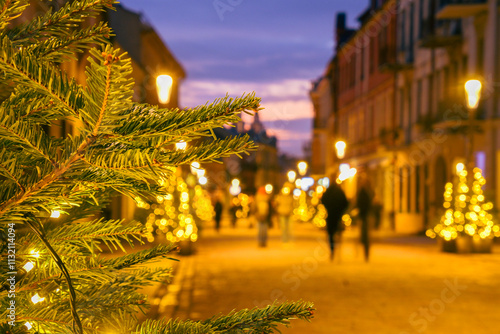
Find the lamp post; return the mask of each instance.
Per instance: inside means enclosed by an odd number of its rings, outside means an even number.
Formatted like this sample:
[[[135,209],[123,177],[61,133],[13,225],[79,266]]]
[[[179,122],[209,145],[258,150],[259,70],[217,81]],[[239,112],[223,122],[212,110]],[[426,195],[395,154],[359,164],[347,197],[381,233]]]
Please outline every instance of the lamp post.
[[[167,75],[159,75],[156,80],[157,91],[158,97],[158,101],[162,104],[168,104],[170,100],[172,88],[173,86],[173,80],[171,76]]]
[[[466,92],[467,98],[467,107],[469,112],[468,115],[469,120],[468,125],[468,150],[466,154],[467,163],[470,173],[474,167],[473,150],[473,142],[475,117],[475,113],[479,104],[481,89],[481,82],[478,80],[468,80],[464,86]]]

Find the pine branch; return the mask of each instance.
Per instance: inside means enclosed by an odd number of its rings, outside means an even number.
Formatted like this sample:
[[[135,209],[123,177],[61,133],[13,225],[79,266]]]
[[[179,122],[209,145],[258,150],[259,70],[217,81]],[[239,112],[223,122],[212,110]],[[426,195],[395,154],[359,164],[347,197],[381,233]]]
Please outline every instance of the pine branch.
[[[98,13],[106,8],[112,9],[112,5],[117,2],[113,0],[84,0],[80,1],[74,1],[68,2],[60,9],[54,13],[50,10],[42,16],[34,19],[33,21],[21,25],[13,29],[8,33],[11,40],[24,43],[33,43],[34,41],[42,39],[47,36],[64,36],[71,32],[73,28],[77,28],[78,24],[88,17],[95,17]]]
[[[28,218],[27,223],[33,231],[40,239],[44,244],[49,251],[52,257],[57,264],[61,271],[67,283],[70,296],[70,300],[71,314],[73,318],[73,330],[79,334],[83,334],[83,329],[81,321],[77,311],[76,302],[76,295],[71,279],[70,275],[64,263],[59,256],[54,250],[50,244],[46,239],[42,231],[32,222]]]
[[[80,118],[79,111],[83,106],[83,89],[78,85],[74,79],[70,80],[58,69],[49,63],[41,61],[34,57],[32,53],[25,48],[15,48],[9,39],[5,37],[1,40],[0,59],[0,70],[5,71],[4,75],[8,76],[18,84],[34,90],[52,98],[53,101],[59,105],[66,115]]]
[[[38,43],[30,45],[29,50],[38,57],[47,61],[57,62],[61,62],[67,59],[77,60],[75,54],[82,52],[87,49],[90,49],[90,45],[93,43],[109,43],[109,39],[112,34],[110,29],[106,23],[101,22],[95,26],[81,29],[70,35],[63,37],[58,37],[52,36]]]
[[[171,320],[154,320],[148,319],[137,327],[131,334],[214,334],[216,333],[209,324],[205,324],[198,322],[187,320],[188,321]]]
[[[238,311],[234,311],[227,315],[213,318],[203,322],[209,324],[214,330],[223,332],[248,333],[270,333],[274,332],[279,324],[288,326],[291,319],[300,319],[309,321],[312,317],[314,313],[313,303],[300,301],[295,302],[288,302],[280,304],[275,303],[262,309],[255,308],[251,310],[246,309]]]
[[[276,326],[280,324],[288,326],[291,319],[300,319],[309,321],[312,318],[314,310],[312,303],[299,301],[297,302],[287,302],[279,305],[277,304],[270,305],[262,309],[255,308],[251,310],[246,309],[237,312],[233,312],[226,316],[222,316],[214,318],[201,322],[170,320],[147,320],[136,328],[133,334],[166,334],[205,333],[209,334],[214,333],[272,333],[278,330]]]
[[[126,54],[120,54],[120,50],[113,50],[109,45],[101,52],[95,49],[90,50],[91,56],[89,58],[90,66],[88,66],[86,71],[87,77],[87,88],[85,91],[85,102],[86,108],[82,112],[89,125],[89,135],[95,137],[99,134],[102,135],[108,135],[116,126],[117,119],[122,118],[119,114],[123,109],[128,107],[132,102],[133,90],[132,92],[133,82],[130,76],[132,69],[130,58],[125,57]]]
[[[134,149],[116,149],[111,151],[107,150],[102,147],[92,148],[86,154],[84,161],[93,167],[101,169],[106,169],[127,177],[133,177],[140,178],[145,181],[149,179],[157,179],[161,175],[169,172],[170,167],[189,163],[196,160],[201,162],[208,161],[212,162],[232,154],[243,154],[253,150],[257,147],[251,142],[249,142],[249,137],[246,135],[239,137],[229,137],[222,140],[208,141],[184,150]]]
[[[0,0],[0,31],[4,30],[9,24],[12,20],[20,16],[25,9],[29,4],[29,2],[25,0]]]
[[[170,142],[176,142],[180,139],[192,136],[196,138],[207,135],[206,131],[239,121],[241,112],[257,111],[260,110],[260,98],[256,98],[254,93],[233,99],[227,96],[224,98],[216,100],[210,104],[206,104],[192,109],[181,110],[157,109],[146,104],[133,106],[131,110],[125,110],[122,112],[123,118],[115,132],[123,136],[122,141],[136,140],[159,139],[156,148]]]
[[[179,261],[176,259],[165,256],[173,251],[178,250],[177,246],[173,244],[167,245],[158,245],[152,248],[144,250],[134,253],[130,254],[106,261],[104,265],[108,267],[111,267],[117,270],[123,269],[155,259],[161,258],[165,258],[170,260]]]

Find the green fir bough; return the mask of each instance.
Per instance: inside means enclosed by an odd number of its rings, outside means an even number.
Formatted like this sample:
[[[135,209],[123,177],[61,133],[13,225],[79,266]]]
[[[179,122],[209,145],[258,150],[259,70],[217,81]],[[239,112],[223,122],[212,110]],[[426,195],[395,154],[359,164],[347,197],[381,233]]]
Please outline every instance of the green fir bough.
[[[106,205],[110,193],[117,192],[132,198],[152,199],[160,193],[158,181],[170,175],[173,167],[197,161],[214,161],[232,154],[244,154],[256,147],[245,136],[216,140],[208,144],[192,144],[185,150],[175,150],[174,144],[180,141],[197,143],[196,139],[214,134],[212,129],[236,122],[242,112],[252,113],[259,110],[260,99],[251,94],[236,98],[225,97],[206,105],[190,109],[164,109],[132,101],[134,83],[131,77],[132,65],[126,54],[112,48],[108,40],[112,33],[104,21],[87,28],[83,23],[90,17],[98,18],[101,12],[112,8],[114,0],[91,0],[69,1],[57,11],[48,11],[26,23],[9,24],[27,9],[30,1],[14,0],[0,0],[0,230],[1,234],[0,333],[7,333],[164,333],[272,333],[278,324],[288,324],[290,319],[298,318],[308,320],[312,317],[313,305],[306,302],[286,303],[259,309],[237,311],[201,322],[168,320],[149,320],[137,324],[136,315],[148,307],[147,297],[138,292],[143,286],[171,280],[171,269],[144,267],[143,263],[169,257],[176,245],[161,245],[111,259],[102,257],[102,250],[124,249],[124,245],[132,246],[142,240],[146,232],[140,223],[98,218],[101,208]],[[78,59],[77,54],[84,52],[88,55],[84,86],[61,70],[61,63]],[[61,137],[53,137],[47,129],[62,121],[73,126],[74,131]],[[57,223],[50,217],[55,211],[62,215]],[[15,292],[11,287],[15,279]]]

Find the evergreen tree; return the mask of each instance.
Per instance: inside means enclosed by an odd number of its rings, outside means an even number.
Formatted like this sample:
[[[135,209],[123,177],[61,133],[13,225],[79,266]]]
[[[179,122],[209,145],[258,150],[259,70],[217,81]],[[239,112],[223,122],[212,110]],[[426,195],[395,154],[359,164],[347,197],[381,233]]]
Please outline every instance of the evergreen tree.
[[[147,269],[141,266],[144,262],[167,257],[176,248],[175,244],[162,245],[110,259],[99,256],[103,248],[116,249],[143,239],[147,231],[141,223],[98,218],[98,213],[112,190],[135,199],[140,198],[146,202],[163,195],[158,181],[168,179],[172,174],[172,167],[196,161],[212,161],[231,154],[244,154],[255,147],[246,137],[236,137],[200,144],[181,151],[173,147],[176,142],[193,140],[211,134],[211,129],[238,121],[240,112],[259,111],[259,99],[252,94],[236,98],[223,98],[209,104],[190,109],[170,110],[132,102],[131,62],[125,55],[112,48],[108,42],[111,31],[104,22],[87,28],[79,28],[83,21],[112,6],[114,0],[85,0],[68,2],[58,11],[49,11],[29,22],[13,27],[8,24],[28,7],[30,1],[16,0],[0,0],[0,89],[2,98],[0,105],[0,225],[6,241],[2,241],[0,333],[205,333],[242,332],[269,333],[292,318],[310,319],[312,315],[312,304],[305,302],[271,305],[263,309],[245,310],[199,322],[166,320],[149,320],[141,324],[136,323],[136,314],[147,307],[147,297],[136,291],[148,284],[168,280],[171,274],[170,268]],[[86,50],[89,54],[85,87],[61,71],[60,65]],[[46,130],[57,121],[73,124],[75,133],[56,138]]]

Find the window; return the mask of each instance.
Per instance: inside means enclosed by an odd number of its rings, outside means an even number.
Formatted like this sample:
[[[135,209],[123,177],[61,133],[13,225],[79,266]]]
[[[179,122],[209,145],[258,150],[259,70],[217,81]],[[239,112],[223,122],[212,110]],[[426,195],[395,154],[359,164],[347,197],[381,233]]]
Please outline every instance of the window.
[[[400,197],[399,204],[399,212],[403,212],[403,168],[399,168],[399,199]]]
[[[420,117],[423,116],[422,105],[422,81],[420,78],[417,82],[417,98],[416,102],[417,104],[416,108],[417,120],[422,118]]]
[[[374,38],[370,38],[369,46],[370,50],[369,55],[369,72],[372,73],[373,73],[375,66],[375,36]]]
[[[418,164],[415,168],[415,211],[416,213],[420,213],[420,167]]]
[[[406,174],[405,181],[407,185],[407,189],[406,187],[407,193],[406,195],[407,199],[407,212],[411,212],[412,211],[411,204],[412,196],[411,177],[411,168],[409,165],[406,169]]]
[[[400,27],[399,31],[400,41],[400,51],[404,51],[406,49],[405,40],[405,18],[406,14],[404,8],[401,12],[400,19]]]
[[[363,81],[364,77],[365,58],[365,47],[364,43],[362,43],[361,50],[361,72],[360,70],[361,81]]]

